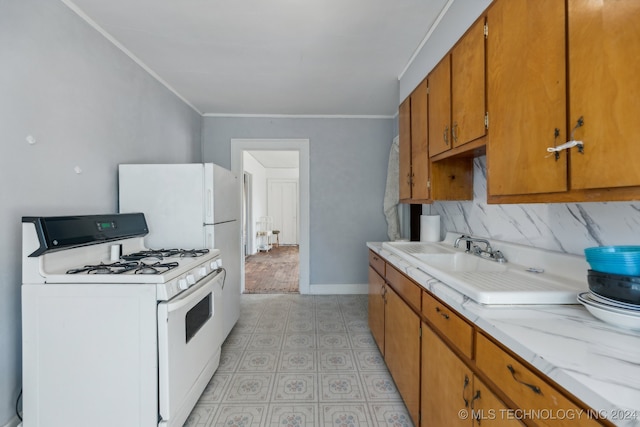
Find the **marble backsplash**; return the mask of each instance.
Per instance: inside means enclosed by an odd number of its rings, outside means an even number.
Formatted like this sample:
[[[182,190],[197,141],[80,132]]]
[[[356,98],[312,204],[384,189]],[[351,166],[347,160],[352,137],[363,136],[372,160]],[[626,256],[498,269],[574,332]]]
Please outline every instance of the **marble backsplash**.
[[[486,155],[474,159],[474,200],[462,202],[438,202],[431,205],[423,205],[423,214],[441,214],[441,233],[442,237],[449,230],[486,238],[494,239],[573,254],[584,255],[584,248],[602,245],[640,245],[640,202],[565,203],[541,204],[487,204]]]

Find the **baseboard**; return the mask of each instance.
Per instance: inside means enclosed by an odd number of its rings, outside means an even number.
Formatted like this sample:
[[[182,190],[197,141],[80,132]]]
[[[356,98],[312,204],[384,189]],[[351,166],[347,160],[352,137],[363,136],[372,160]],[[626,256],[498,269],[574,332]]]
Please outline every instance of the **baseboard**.
[[[360,294],[368,294],[368,284],[309,284],[309,294],[317,295]]]
[[[1,427],[17,427],[22,426],[22,424],[20,420],[17,416],[14,416],[13,418],[8,421],[8,423]]]

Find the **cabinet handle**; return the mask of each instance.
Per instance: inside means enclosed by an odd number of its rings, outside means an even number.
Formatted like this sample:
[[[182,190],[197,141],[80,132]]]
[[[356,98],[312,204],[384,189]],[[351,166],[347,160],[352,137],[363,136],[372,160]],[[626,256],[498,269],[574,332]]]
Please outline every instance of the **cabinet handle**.
[[[411,175],[411,187],[414,187],[415,186],[415,182],[414,179],[415,175],[413,172]]]
[[[581,127],[584,126],[584,120],[583,116],[580,116],[577,121],[571,133],[571,141],[575,140],[574,134],[575,135],[576,130]],[[584,145],[581,140],[577,145],[579,153],[584,154]]]
[[[512,375],[513,379],[517,382],[531,389],[534,393],[539,394],[541,395],[542,393],[541,389],[537,386],[522,381],[517,378],[516,377],[516,373],[514,368],[513,368],[511,364],[507,365],[507,368]]]
[[[481,423],[481,415],[480,413],[476,413],[474,405],[475,400],[480,399],[481,395],[481,394],[480,390],[476,390],[476,392],[471,401],[471,409],[473,417],[477,424],[478,425],[482,424]]]
[[[467,407],[469,407],[469,401],[466,399],[465,394],[466,387],[468,386],[470,381],[469,377],[465,374],[463,388],[462,393],[462,397],[465,405],[465,409]]]
[[[407,185],[411,185],[411,177],[410,173],[407,173],[407,179],[406,181]]]
[[[449,319],[449,315],[441,310],[439,307],[435,307],[435,311],[438,313],[447,320]]]
[[[443,133],[443,137],[444,141],[447,146],[449,145],[448,135],[449,131],[449,128],[447,124]]]
[[[452,132],[453,140],[456,144],[458,142],[458,138],[457,133],[458,126],[457,122],[454,122],[454,124],[452,128]]]

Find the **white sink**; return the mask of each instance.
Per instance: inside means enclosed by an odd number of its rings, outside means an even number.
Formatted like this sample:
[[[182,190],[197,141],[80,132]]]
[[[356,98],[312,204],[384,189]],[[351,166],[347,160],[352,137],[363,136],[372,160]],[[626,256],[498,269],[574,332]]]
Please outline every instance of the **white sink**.
[[[464,252],[462,248],[453,248],[453,242],[462,233],[447,233],[446,241],[435,243],[413,242],[384,242],[383,247],[399,256],[423,271],[481,304],[577,304],[577,294],[588,290],[587,277],[588,265],[584,257],[540,249],[504,242],[492,241],[491,246],[504,254],[508,262],[502,263],[484,259]]]
[[[507,270],[507,265],[492,261],[483,259],[477,256],[464,253],[460,253],[444,254],[440,253],[434,254],[412,254],[412,256],[429,265],[434,268],[450,272],[503,272]]]

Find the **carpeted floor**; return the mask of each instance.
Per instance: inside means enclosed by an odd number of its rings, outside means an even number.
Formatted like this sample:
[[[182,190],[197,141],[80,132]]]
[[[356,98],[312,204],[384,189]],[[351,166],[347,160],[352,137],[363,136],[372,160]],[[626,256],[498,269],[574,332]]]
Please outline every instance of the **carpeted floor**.
[[[269,252],[260,252],[245,258],[245,293],[299,293],[299,250],[298,246],[280,246],[272,248]]]

